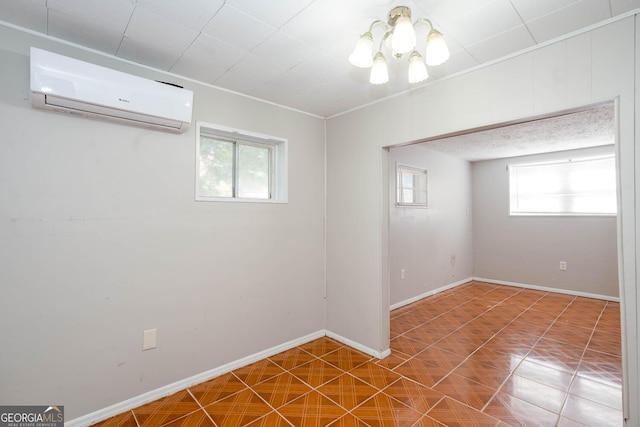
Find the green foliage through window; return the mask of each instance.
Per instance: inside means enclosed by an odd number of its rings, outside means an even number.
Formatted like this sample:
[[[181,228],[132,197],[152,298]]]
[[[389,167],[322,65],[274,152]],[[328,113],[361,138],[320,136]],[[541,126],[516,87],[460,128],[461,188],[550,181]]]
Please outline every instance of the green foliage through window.
[[[286,202],[286,141],[267,138],[263,139],[252,135],[244,135],[232,130],[219,130],[198,125],[197,155],[196,200],[245,200]]]

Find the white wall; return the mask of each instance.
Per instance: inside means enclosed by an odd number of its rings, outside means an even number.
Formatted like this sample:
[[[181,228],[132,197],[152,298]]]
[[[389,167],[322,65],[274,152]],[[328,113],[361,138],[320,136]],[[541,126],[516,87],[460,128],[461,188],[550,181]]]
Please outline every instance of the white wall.
[[[33,109],[29,101],[28,49],[31,45],[148,77],[176,81],[172,77],[76,49],[0,26],[0,277],[0,402],[16,404],[56,403],[65,405],[67,421],[324,328],[324,120],[186,81],[177,81],[195,93],[194,119],[286,138],[289,142],[289,204],[194,202],[195,125],[186,134],[177,135]],[[158,349],[142,352],[142,331],[158,327]]]
[[[359,343],[375,352],[388,351],[389,335],[389,287],[380,285],[388,280],[388,193],[387,188],[388,152],[377,146],[361,146],[356,143],[360,138],[360,130],[373,138],[381,123],[372,123],[370,127],[364,124],[362,128],[343,129],[333,126],[327,127],[327,272],[327,304],[326,309],[327,329],[340,336]],[[351,140],[351,135],[358,136],[356,140]]]
[[[477,162],[473,162],[473,210],[474,276],[476,277],[611,297],[619,297],[616,217],[565,217],[509,216],[509,182],[506,168],[508,164],[533,162],[614,152],[614,146]],[[559,270],[559,261],[566,261],[568,267],[566,271]]]
[[[630,17],[582,34],[458,76],[433,83],[409,93],[327,120],[327,175],[327,308],[328,324],[335,332],[373,348],[388,349],[388,334],[383,333],[388,326],[388,308],[383,305],[384,295],[389,293],[389,277],[382,273],[387,262],[380,247],[388,247],[383,220],[382,190],[388,194],[388,173],[380,165],[382,148],[483,126],[542,115],[613,99],[617,100],[619,130],[620,192],[622,208],[619,224],[621,238],[619,243],[626,347],[628,397],[633,402],[638,402],[638,343],[636,313],[640,298],[636,287],[636,220],[635,173],[635,64],[636,58],[635,17]],[[636,405],[631,407],[632,425],[640,425],[640,413]]]
[[[397,304],[446,286],[472,277],[473,262],[472,243],[471,188],[471,165],[467,161],[417,145],[390,149],[389,182],[390,201],[389,206],[390,299],[391,305]],[[428,170],[428,208],[398,206],[395,202],[396,184],[395,175],[397,163],[415,166]],[[405,278],[401,279],[400,269],[405,269]]]

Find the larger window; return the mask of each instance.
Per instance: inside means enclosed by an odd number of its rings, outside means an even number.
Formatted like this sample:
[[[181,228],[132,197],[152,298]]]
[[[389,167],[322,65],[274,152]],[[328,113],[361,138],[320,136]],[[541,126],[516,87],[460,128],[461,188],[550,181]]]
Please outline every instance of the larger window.
[[[510,215],[615,215],[617,211],[616,192],[616,171],[614,154],[602,156],[585,158],[567,159],[543,163],[515,164],[509,165],[510,203]]]
[[[272,137],[234,130],[213,125],[198,123],[197,127],[196,192],[196,200],[231,201],[286,202],[286,141]]]

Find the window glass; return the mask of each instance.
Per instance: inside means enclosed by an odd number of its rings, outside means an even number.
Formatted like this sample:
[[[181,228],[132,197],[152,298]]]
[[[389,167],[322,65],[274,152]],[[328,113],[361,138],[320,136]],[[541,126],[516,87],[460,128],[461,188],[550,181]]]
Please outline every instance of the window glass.
[[[234,147],[233,142],[202,136],[200,146],[200,152],[199,191],[201,195],[209,197],[233,197],[233,169]]]
[[[270,148],[251,145],[240,144],[238,148],[238,197],[245,198],[266,199],[270,198]]]
[[[253,133],[248,133],[215,125],[198,123],[196,141],[196,200],[210,201],[287,202],[287,140]]]
[[[510,214],[515,215],[615,215],[617,210],[616,193],[616,180],[615,159],[613,155],[596,157],[572,159],[546,163],[510,165],[509,170],[510,198]]]
[[[427,206],[427,170],[399,164],[397,166],[397,204],[409,206]]]

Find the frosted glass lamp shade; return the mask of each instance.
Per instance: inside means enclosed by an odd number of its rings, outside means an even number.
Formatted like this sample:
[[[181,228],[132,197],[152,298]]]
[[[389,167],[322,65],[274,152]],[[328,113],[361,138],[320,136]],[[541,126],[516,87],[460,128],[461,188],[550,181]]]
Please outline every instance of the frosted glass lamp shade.
[[[373,60],[373,65],[371,69],[370,78],[370,83],[375,84],[383,84],[388,82],[389,78],[386,59],[382,53],[378,52],[375,56]]]
[[[432,28],[427,37],[426,58],[426,63],[431,66],[439,65],[445,62],[449,58],[450,54],[447,46],[444,40],[442,33]]]
[[[411,22],[410,16],[403,15],[398,17],[396,20],[391,41],[391,47],[394,52],[401,54],[405,54],[413,49],[416,43],[416,37],[414,28]]]
[[[373,66],[373,35],[369,32],[365,32],[360,38],[356,44],[354,50],[349,57],[349,60],[351,64],[357,67],[363,68],[367,68]]]
[[[428,74],[425,62],[424,63],[422,56],[418,52],[414,50],[411,54],[409,59],[408,80],[409,84],[417,83],[425,80],[428,78]]]

